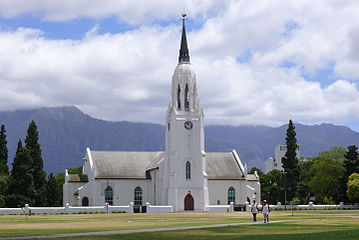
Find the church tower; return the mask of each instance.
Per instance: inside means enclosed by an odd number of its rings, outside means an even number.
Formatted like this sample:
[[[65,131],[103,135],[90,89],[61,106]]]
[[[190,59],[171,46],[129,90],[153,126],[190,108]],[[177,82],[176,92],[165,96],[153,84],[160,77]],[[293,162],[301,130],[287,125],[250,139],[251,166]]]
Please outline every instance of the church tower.
[[[182,32],[178,62],[172,78],[171,99],[167,112],[166,119],[166,141],[165,164],[164,182],[162,198],[162,202],[174,206],[174,211],[191,210],[199,210],[203,211],[208,204],[208,193],[206,167],[206,155],[204,149],[204,137],[203,110],[197,98],[197,91],[196,76],[191,66],[186,34],[185,23],[185,14],[182,14]]]

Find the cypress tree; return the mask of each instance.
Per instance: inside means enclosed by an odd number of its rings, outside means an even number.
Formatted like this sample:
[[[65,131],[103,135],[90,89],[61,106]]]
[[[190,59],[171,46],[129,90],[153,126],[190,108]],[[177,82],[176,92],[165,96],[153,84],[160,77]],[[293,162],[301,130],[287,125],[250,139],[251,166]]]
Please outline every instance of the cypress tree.
[[[341,181],[339,186],[338,187],[340,192],[341,200],[345,202],[348,202],[347,189],[347,183],[350,175],[354,173],[359,173],[359,156],[358,149],[355,145],[351,145],[347,147],[347,151],[345,152],[344,157],[343,165],[345,169],[344,173],[341,177]]]
[[[34,200],[35,190],[34,186],[32,164],[32,160],[29,152],[26,148],[22,146],[21,140],[19,140],[15,158],[12,164],[11,178],[9,188],[9,194],[6,198],[7,206],[10,207],[14,207],[23,206],[27,203],[33,206]]]
[[[53,174],[52,171],[48,177],[48,179],[46,187],[46,192],[47,206],[52,207],[61,205],[60,204],[59,199],[60,201],[60,195],[59,190],[57,184],[56,178]]]
[[[353,173],[359,173],[359,154],[357,151],[358,149],[359,148],[354,145],[350,145],[347,149],[349,150],[345,153],[344,166],[346,171],[345,174],[345,182],[349,181],[348,180],[348,177]]]
[[[293,120],[289,120],[288,128],[286,134],[286,144],[287,150],[283,158],[282,159],[282,165],[284,169],[284,173],[286,178],[286,184],[288,192],[288,200],[290,200],[294,197],[296,193],[296,189],[299,178],[299,174],[298,159],[296,154],[297,146],[298,148],[296,137],[295,127],[292,121]]]
[[[7,163],[8,161],[8,152],[7,145],[5,125],[3,124],[1,125],[0,134],[0,174],[7,175],[9,174],[9,171]]]
[[[46,206],[46,173],[43,169],[43,160],[42,158],[40,145],[37,140],[39,139],[38,135],[37,126],[33,120],[29,125],[27,132],[27,135],[25,140],[26,146],[30,153],[32,159],[33,165],[33,175],[34,185],[36,190],[35,195],[35,206]]]

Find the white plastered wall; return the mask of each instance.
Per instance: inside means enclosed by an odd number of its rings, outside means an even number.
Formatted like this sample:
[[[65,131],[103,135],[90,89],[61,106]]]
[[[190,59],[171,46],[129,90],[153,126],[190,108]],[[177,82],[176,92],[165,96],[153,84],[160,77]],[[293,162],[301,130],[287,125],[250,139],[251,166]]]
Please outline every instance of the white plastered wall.
[[[209,179],[208,181],[209,195],[209,205],[216,205],[219,199],[221,205],[226,204],[224,205],[228,204],[228,189],[232,186],[235,190],[235,204],[244,204],[247,198],[246,193],[246,181],[244,180],[213,180]]]

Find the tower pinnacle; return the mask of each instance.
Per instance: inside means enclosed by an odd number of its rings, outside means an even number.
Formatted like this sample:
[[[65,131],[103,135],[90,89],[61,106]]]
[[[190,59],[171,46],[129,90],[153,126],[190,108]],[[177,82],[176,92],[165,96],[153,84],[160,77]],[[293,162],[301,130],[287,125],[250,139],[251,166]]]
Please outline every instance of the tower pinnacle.
[[[179,63],[189,63],[190,61],[189,52],[187,44],[186,32],[185,27],[185,19],[186,15],[184,12],[182,15],[182,21],[183,25],[182,32],[181,40],[181,44],[179,52]]]

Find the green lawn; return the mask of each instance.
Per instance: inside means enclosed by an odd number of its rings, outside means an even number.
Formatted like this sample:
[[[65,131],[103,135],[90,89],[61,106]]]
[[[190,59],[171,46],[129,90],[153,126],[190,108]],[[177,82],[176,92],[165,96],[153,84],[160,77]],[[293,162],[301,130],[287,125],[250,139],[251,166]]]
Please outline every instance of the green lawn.
[[[290,212],[279,212],[273,211],[270,216],[272,221],[283,221],[278,223],[247,225],[189,230],[146,233],[138,233],[125,235],[99,236],[92,236],[80,237],[74,239],[169,239],[204,239],[208,240],[213,239],[249,239],[253,240],[270,239],[359,239],[359,211],[295,211],[293,217]],[[13,236],[48,235],[62,233],[86,232],[118,230],[187,226],[219,224],[222,223],[240,223],[251,222],[251,217],[250,213],[174,213],[170,214],[85,214],[63,215],[37,215],[29,217],[28,223],[23,216],[0,216],[0,237]],[[258,220],[262,221],[261,214]],[[60,238],[63,239],[73,239],[75,238]]]

